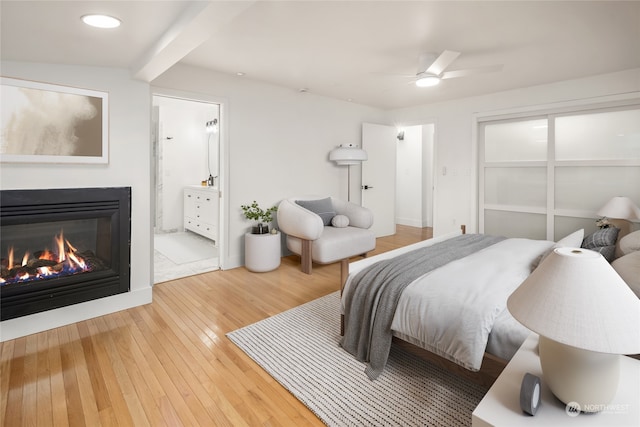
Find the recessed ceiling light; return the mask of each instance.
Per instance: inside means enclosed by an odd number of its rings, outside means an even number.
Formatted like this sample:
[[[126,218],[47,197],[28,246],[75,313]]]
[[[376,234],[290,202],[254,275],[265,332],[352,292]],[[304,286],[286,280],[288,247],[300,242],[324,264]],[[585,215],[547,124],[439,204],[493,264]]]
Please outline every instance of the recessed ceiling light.
[[[243,72],[237,72],[236,75],[239,76],[243,76],[246,74]]]
[[[120,19],[110,16],[106,15],[94,14],[89,15],[85,15],[81,18],[85,24],[95,27],[100,28],[106,28],[106,29],[119,27],[121,23]]]

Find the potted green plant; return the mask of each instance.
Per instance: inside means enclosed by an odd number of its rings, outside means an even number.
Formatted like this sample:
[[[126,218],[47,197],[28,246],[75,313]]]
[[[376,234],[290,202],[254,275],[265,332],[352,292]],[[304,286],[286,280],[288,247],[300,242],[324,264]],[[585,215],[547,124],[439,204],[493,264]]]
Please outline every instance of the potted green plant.
[[[269,233],[269,225],[273,220],[272,216],[277,210],[277,206],[273,206],[267,209],[261,209],[255,200],[249,205],[241,205],[241,208],[246,219],[258,221],[258,224],[252,227],[252,234],[265,234]]]

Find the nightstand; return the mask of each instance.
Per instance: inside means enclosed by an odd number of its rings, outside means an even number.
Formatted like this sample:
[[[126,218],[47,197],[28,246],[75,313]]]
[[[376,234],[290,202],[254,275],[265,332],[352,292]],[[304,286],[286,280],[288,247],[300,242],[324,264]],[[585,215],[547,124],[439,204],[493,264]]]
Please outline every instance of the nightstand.
[[[538,334],[531,334],[511,360],[472,414],[472,427],[497,426],[606,426],[640,426],[640,361],[629,357],[622,357],[619,390],[612,401],[602,412],[590,414],[568,414],[565,405],[553,395],[545,383],[538,356]],[[522,379],[527,372],[540,377],[542,394],[540,406],[535,416],[527,415],[521,410],[519,400]]]

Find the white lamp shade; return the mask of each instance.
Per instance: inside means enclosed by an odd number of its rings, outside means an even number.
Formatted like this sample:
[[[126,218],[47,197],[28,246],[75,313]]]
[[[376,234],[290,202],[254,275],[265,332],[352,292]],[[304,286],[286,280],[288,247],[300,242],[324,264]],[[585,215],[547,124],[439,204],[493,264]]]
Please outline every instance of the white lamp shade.
[[[358,164],[368,159],[367,153],[363,150],[352,144],[342,145],[332,150],[329,154],[329,160],[334,161],[338,165],[351,165]]]
[[[629,354],[640,354],[640,300],[603,257],[599,253],[585,249],[571,248],[557,248],[545,259],[508,299],[507,306],[514,318],[531,330],[554,341],[581,349],[604,353]]]
[[[601,208],[596,212],[600,216],[615,219],[640,219],[640,208],[637,207],[630,198],[617,196],[612,198]]]

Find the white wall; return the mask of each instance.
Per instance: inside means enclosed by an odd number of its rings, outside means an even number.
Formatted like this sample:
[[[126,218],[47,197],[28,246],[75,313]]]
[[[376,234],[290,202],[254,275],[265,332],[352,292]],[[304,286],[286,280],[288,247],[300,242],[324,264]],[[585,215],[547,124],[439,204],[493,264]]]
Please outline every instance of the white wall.
[[[310,194],[335,196],[347,200],[347,168],[338,167],[328,160],[329,151],[340,144],[351,142],[361,145],[361,122],[383,122],[385,114],[380,110],[356,104],[270,85],[245,78],[212,72],[196,67],[177,65],[152,82],[154,87],[203,94],[228,100],[227,125],[228,130],[229,175],[228,188],[223,188],[223,203],[227,203],[229,226],[223,268],[232,268],[243,264],[243,236],[251,225],[241,214],[240,205],[256,200],[261,206],[268,207],[287,197]],[[360,188],[359,179],[353,179],[351,188]]]
[[[129,78],[129,71],[120,69],[9,62],[3,61],[1,65],[3,76],[92,89],[109,92],[110,116],[109,161],[108,165],[16,164],[2,163],[0,170],[0,189],[66,188],[71,187],[107,187],[130,186],[132,190],[131,259],[131,292],[2,322],[0,326],[1,340],[6,340],[127,308],[151,302],[152,270],[151,240],[150,175],[150,106],[149,85]]]
[[[433,227],[433,220],[434,212],[433,200],[434,194],[433,190],[434,174],[434,136],[435,126],[431,124],[422,125],[422,174],[423,198],[422,227]]]
[[[412,126],[404,128],[404,139],[397,141],[396,160],[396,224],[418,227],[422,227],[423,205],[423,176],[422,161],[423,157],[422,132],[422,126]]]
[[[434,234],[441,235],[458,229],[461,224],[466,224],[470,232],[477,232],[477,193],[475,123],[475,117],[480,114],[501,113],[508,111],[522,111],[539,109],[545,107],[590,103],[596,103],[609,100],[613,97],[640,97],[640,68],[627,71],[573,80],[452,101],[390,111],[392,122],[399,126],[434,119],[436,126],[435,195]],[[443,168],[447,171],[444,175]]]
[[[396,224],[418,227],[433,227],[433,182],[434,124],[428,124],[403,127],[405,135],[403,140],[397,142],[397,149],[396,168],[397,172],[396,183]]]

